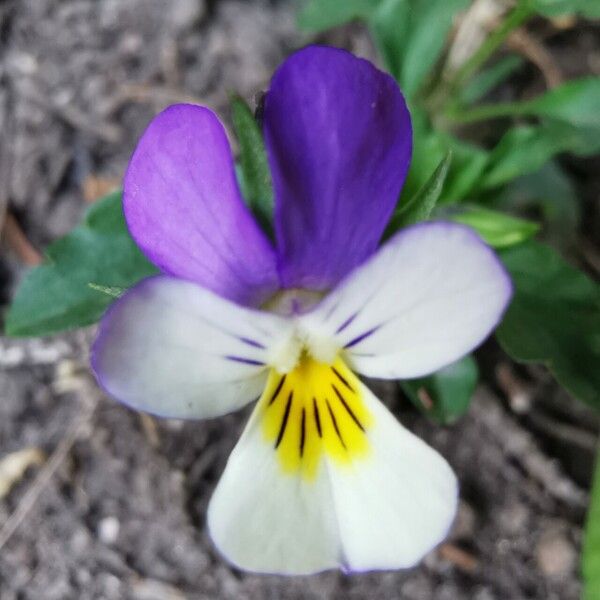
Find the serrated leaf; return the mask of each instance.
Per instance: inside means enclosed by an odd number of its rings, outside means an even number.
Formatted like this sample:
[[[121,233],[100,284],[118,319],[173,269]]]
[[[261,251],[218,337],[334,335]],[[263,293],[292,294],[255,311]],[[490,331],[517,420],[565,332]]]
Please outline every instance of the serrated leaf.
[[[269,165],[261,130],[251,110],[242,98],[235,96],[231,99],[232,118],[234,129],[239,145],[239,164],[241,171],[240,183],[243,195],[249,207],[267,233],[271,234],[272,228],[273,202],[273,189]]]
[[[377,8],[381,0],[309,0],[300,12],[298,16],[298,24],[300,28],[314,32],[320,32],[342,24],[358,18],[368,18],[373,11]]]
[[[587,516],[583,543],[582,562],[582,570],[584,591],[582,596],[583,600],[596,600],[600,599],[600,448],[597,453],[594,477]]]
[[[478,369],[475,360],[469,355],[458,361],[427,377],[399,382],[402,389],[413,403],[425,414],[438,423],[447,424],[454,422],[467,411],[478,380]]]
[[[156,268],[147,261],[129,235],[123,217],[120,192],[116,192],[96,202],[89,210],[82,223],[66,236],[48,246],[46,262],[27,273],[18,290],[6,318],[6,334],[13,336],[42,336],[91,324],[97,321],[114,298],[109,295],[101,293],[91,288],[88,284],[100,282],[105,287],[129,288],[141,279],[157,272]]]
[[[547,246],[530,240],[518,246],[502,251],[500,255],[512,278],[515,290],[512,302],[497,332],[498,340],[506,352],[517,361],[543,363],[549,368],[561,385],[577,398],[600,409],[600,306],[600,287],[585,275],[565,262],[557,253]]]
[[[464,205],[454,206],[439,215],[444,216],[452,221],[466,225],[474,229],[486,243],[495,248],[507,248],[521,243],[533,237],[541,229],[537,223],[518,218],[496,211],[475,205]]]
[[[385,237],[392,235],[395,231],[399,229],[421,221],[427,220],[434,209],[441,194],[452,158],[451,153],[448,153],[439,164],[430,178],[420,190],[409,201],[404,204],[400,204],[390,221],[385,233]]]
[[[404,94],[409,98],[415,95],[436,63],[447,41],[447,37],[457,14],[469,4],[469,0],[383,0],[371,17],[370,24],[374,39],[390,73],[396,78]]]

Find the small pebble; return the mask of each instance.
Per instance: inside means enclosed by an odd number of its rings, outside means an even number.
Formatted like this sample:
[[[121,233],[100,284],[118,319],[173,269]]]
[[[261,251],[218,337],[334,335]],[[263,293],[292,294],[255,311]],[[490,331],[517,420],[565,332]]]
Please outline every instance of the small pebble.
[[[119,520],[114,517],[110,516],[102,519],[98,525],[98,536],[101,541],[107,544],[112,544],[116,542],[119,533],[120,525]]]
[[[541,571],[546,575],[555,578],[563,577],[572,572],[576,564],[577,556],[574,547],[564,535],[560,533],[550,533],[542,536],[536,548],[536,561]]]

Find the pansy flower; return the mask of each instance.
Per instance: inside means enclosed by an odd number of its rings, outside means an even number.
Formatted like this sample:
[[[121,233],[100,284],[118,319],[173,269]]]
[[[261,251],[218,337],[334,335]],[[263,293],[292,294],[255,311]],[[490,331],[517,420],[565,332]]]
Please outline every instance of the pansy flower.
[[[410,567],[446,537],[457,506],[457,480],[445,459],[402,426],[357,376],[399,380],[427,375],[462,357],[482,342],[499,321],[512,293],[510,279],[492,251],[470,230],[454,223],[428,222],[404,229],[380,246],[381,237],[392,213],[408,169],[412,145],[410,115],[395,81],[369,63],[337,48],[309,47],[291,55],[275,73],[265,99],[263,128],[275,193],[274,244],[264,235],[241,198],[226,132],[214,113],[202,106],[174,105],[161,112],[150,124],[137,145],[124,180],[124,211],[130,234],[162,274],[142,281],[117,300],[103,317],[91,356],[98,381],[111,396],[138,410],[166,417],[192,419],[217,417],[258,400],[243,433],[231,455],[208,508],[208,530],[220,552],[237,567],[260,572],[303,574],[334,568],[356,571]]]

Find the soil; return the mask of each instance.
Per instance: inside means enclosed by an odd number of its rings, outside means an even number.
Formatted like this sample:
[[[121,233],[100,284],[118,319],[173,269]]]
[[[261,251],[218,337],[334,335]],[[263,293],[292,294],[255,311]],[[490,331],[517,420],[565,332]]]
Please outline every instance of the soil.
[[[434,426],[412,408],[394,384],[373,385],[403,423],[445,455],[461,481],[461,508],[450,540],[413,570],[347,576],[333,571],[312,577],[287,578],[239,573],[217,555],[206,533],[205,514],[210,496],[249,411],[199,423],[148,419],[105,398],[92,383],[86,364],[92,329],[40,340],[0,340],[0,460],[27,447],[40,449],[49,459],[29,466],[0,501],[0,596],[1,600],[170,599],[375,599],[574,600],[580,596],[578,557],[599,424],[598,416],[563,393],[543,369],[514,366],[491,341],[479,355],[484,378],[468,414],[452,427]],[[257,0],[3,0],[0,7],[0,207],[5,203],[33,246],[39,250],[77,224],[88,202],[118,183],[138,136],[154,113],[172,102],[193,101],[211,106],[227,118],[227,94],[234,89],[251,101],[265,88],[272,70],[292,49],[310,41],[294,27],[294,2]],[[564,77],[600,72],[598,33],[588,24],[579,24],[551,38],[547,44]],[[591,272],[598,253],[591,242],[600,230],[598,161],[565,159],[582,193],[583,229],[581,260]],[[24,253],[5,246],[0,264],[0,301],[4,309],[24,271]],[[368,37],[362,28],[348,25],[322,39],[375,58]]]

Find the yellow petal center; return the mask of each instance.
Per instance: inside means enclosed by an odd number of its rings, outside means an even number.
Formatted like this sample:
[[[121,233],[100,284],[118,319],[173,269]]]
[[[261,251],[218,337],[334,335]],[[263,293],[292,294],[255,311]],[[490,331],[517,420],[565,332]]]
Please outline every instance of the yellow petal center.
[[[308,479],[313,479],[325,454],[341,465],[348,465],[355,459],[365,456],[369,449],[367,432],[373,421],[361,396],[361,383],[339,356],[332,364],[320,362],[303,352],[294,370],[284,374],[272,369],[264,392],[259,401],[257,409],[262,419],[264,436],[267,442],[272,444],[284,472],[298,474]]]

